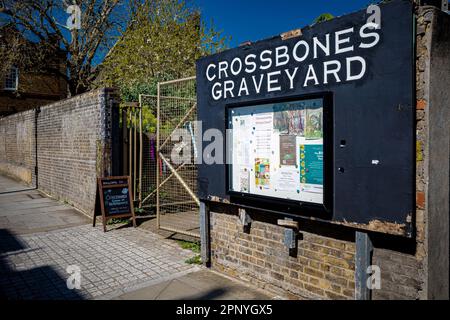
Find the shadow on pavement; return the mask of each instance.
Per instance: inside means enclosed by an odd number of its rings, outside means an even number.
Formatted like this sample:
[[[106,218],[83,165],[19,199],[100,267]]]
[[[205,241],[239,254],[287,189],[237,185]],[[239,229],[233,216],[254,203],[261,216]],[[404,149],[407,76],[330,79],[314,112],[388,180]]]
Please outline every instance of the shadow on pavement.
[[[35,250],[28,248],[24,242],[18,237],[5,229],[0,229],[0,300],[80,300],[84,297],[76,291],[68,289],[66,282],[68,276],[62,275],[51,266],[44,266],[32,267],[26,270],[24,266],[31,261],[22,261],[23,257],[28,260],[27,253],[34,253],[40,249]],[[17,260],[16,264],[11,260]],[[16,268],[24,269],[16,271]]]
[[[229,291],[221,288],[218,289],[213,289],[203,294],[190,296],[182,299],[183,300],[214,300],[224,295]]]
[[[6,191],[2,191],[1,190],[0,195],[8,194],[19,193],[19,192],[32,191],[37,190],[37,188],[32,187],[34,188],[27,188],[16,190]]]

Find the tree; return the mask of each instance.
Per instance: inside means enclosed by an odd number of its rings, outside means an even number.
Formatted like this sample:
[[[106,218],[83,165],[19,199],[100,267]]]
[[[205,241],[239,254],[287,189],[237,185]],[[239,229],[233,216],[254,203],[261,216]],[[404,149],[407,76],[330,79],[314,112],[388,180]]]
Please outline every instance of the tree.
[[[98,74],[99,69],[96,60],[113,45],[118,36],[129,24],[137,6],[140,1],[135,0],[0,0],[0,26],[13,25],[17,30],[19,35],[13,43],[17,50],[11,50],[4,46],[0,52],[2,61],[28,68],[47,70],[46,55],[59,51],[67,55],[67,68],[62,72],[58,70],[53,70],[66,80],[70,95],[78,94],[88,90]],[[38,44],[26,49],[24,41],[20,41],[20,37]]]
[[[195,75],[195,63],[197,59],[205,55],[219,51],[225,48],[228,40],[212,27],[208,28],[201,18],[199,11],[187,6],[184,1],[174,0],[147,0],[140,5],[132,22],[102,63],[99,85],[115,86],[120,88],[125,100],[137,100],[137,93],[156,94],[156,85],[158,81],[180,78]]]
[[[319,23],[326,21],[328,21],[334,19],[334,15],[333,15],[329,13],[324,13],[320,15],[316,18],[315,17],[314,24]]]

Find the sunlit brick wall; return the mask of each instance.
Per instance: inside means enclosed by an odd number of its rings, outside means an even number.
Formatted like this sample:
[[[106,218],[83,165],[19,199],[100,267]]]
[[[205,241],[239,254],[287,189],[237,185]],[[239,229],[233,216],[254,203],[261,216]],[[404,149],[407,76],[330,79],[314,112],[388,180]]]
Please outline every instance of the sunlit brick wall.
[[[21,180],[25,180],[23,172],[30,173],[34,179],[35,156],[37,151],[38,183],[38,188],[54,197],[71,204],[88,214],[93,214],[95,202],[96,180],[97,176],[104,176],[111,173],[112,108],[116,106],[118,101],[115,91],[111,89],[100,89],[41,107],[40,111],[32,110],[20,113],[0,119],[0,170]],[[37,111],[37,146],[35,142],[35,117]]]

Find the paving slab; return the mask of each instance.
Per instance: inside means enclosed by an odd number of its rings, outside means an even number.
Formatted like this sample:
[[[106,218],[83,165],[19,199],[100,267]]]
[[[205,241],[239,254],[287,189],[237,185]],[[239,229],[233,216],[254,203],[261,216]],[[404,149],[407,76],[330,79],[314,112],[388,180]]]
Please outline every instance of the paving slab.
[[[0,299],[207,299],[270,299],[271,297],[237,282],[229,279],[196,265],[187,264],[185,261],[196,255],[192,251],[183,249],[174,241],[168,239],[163,235],[140,228],[135,228],[124,226],[108,226],[109,231],[104,233],[101,224],[94,228],[90,219],[71,207],[49,198],[34,189],[30,189],[11,179],[0,175]]]
[[[78,211],[71,207],[49,198],[35,189],[31,189],[27,186],[8,177],[0,175],[0,228],[4,229],[13,234],[25,234],[55,230],[70,227],[84,225],[90,223],[89,219]]]
[[[129,287],[128,292],[110,298],[118,300],[255,300],[269,300],[278,298],[276,296],[249,286],[243,283],[207,269],[202,269],[198,271],[179,276],[175,278],[149,285],[143,288],[135,289]]]
[[[93,299],[124,287],[138,284],[142,279],[147,280],[164,279],[166,272],[173,273],[175,269],[187,272],[196,268],[183,262],[194,254],[190,251],[181,249],[176,243],[140,229],[128,228],[114,230],[104,233],[101,226],[93,228],[90,224],[74,227],[29,234],[13,235],[4,230],[0,231],[0,281],[6,284],[1,286],[0,295],[7,298],[32,299],[49,299],[48,292],[57,292],[54,298],[63,299]],[[67,268],[76,268],[79,272],[80,285],[79,289],[69,290],[66,282],[73,273]],[[142,246],[142,243],[151,243],[151,246]],[[139,244],[133,239],[139,239]]]
[[[34,187],[19,182],[11,178],[7,177],[4,176],[0,174],[0,193],[4,193],[21,191],[26,190],[32,190],[33,188]]]

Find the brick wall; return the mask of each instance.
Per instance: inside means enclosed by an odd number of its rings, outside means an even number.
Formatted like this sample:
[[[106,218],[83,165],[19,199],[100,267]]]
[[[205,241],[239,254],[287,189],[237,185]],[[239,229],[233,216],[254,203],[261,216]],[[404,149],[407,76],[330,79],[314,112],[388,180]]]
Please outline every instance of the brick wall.
[[[417,148],[416,165],[416,186],[417,192],[415,220],[416,232],[414,239],[408,239],[376,233],[369,234],[374,246],[372,263],[381,269],[381,290],[373,290],[372,299],[409,299],[448,298],[448,230],[449,122],[448,118],[450,102],[448,98],[448,82],[438,91],[439,82],[431,84],[432,75],[449,69],[449,38],[441,25],[449,25],[449,16],[431,7],[420,7],[417,12],[416,109]],[[355,230],[339,226],[304,220],[299,220],[300,227],[296,249],[289,251],[283,243],[285,228],[276,225],[276,219],[259,212],[247,212],[253,221],[246,232],[241,226],[235,209],[210,203],[211,267],[286,296],[323,299],[354,299],[355,277]],[[438,76],[444,83],[449,77],[447,72]],[[434,90],[434,105],[430,105],[430,89]],[[429,192],[434,187],[436,192]]]
[[[16,114],[6,118],[0,119],[0,172],[11,175],[25,182],[29,185],[33,185],[35,182],[34,176],[35,158],[35,112],[31,110],[22,113]]]
[[[416,52],[416,134],[417,147],[416,162],[416,207],[415,218],[416,236],[414,241],[403,241],[403,245],[397,245],[398,249],[392,248],[388,244],[375,247],[373,258],[373,263],[380,266],[383,286],[383,291],[375,290],[373,294],[375,299],[426,299],[426,248],[425,244],[426,230],[426,218],[424,193],[426,189],[426,177],[425,150],[427,142],[427,124],[425,120],[426,113],[425,108],[426,104],[425,95],[429,85],[429,68],[431,41],[431,23],[435,9],[424,9],[423,7],[419,10],[417,19]]]
[[[417,258],[423,258],[424,282],[424,295],[431,299],[449,299],[449,249],[450,175],[450,34],[450,15],[428,7],[419,12],[417,45],[418,59],[418,74],[422,76],[417,79],[417,131],[419,146],[417,169],[417,233],[418,244],[417,249]]]
[[[12,92],[0,92],[0,117],[24,111],[33,109],[37,107],[53,103],[56,101],[62,99],[59,97],[55,97],[51,98],[50,96],[38,97],[31,97],[26,95],[22,95],[18,96]]]
[[[38,179],[39,189],[59,199],[67,201],[76,207],[88,213],[93,211],[95,201],[96,181],[97,176],[108,175],[111,169],[110,165],[111,139],[111,110],[115,96],[110,90],[97,90],[41,108],[38,118]]]
[[[239,224],[237,216],[230,212],[213,212],[210,219],[211,237],[211,257],[213,268],[250,282],[262,288],[277,292],[282,295],[293,294],[303,298],[350,299],[354,294],[354,266],[355,247],[353,242],[326,235],[335,233],[325,225],[315,226],[306,221],[302,223],[298,240],[298,247],[294,252],[290,252],[283,243],[285,229],[274,224],[276,220],[270,221],[270,217],[266,217],[258,212],[248,212],[253,220],[247,234]],[[304,231],[311,228],[322,231],[316,233]]]
[[[23,128],[34,128],[34,117],[37,112],[37,161],[38,173],[37,180],[38,188],[56,198],[67,202],[88,214],[92,214],[95,203],[96,177],[110,175],[112,168],[112,123],[113,109],[118,102],[115,92],[109,89],[100,89],[42,107],[37,111],[33,110],[17,114],[0,119],[0,132],[8,132],[0,141],[0,151],[5,150],[0,157],[1,161],[9,165],[14,165],[31,171],[34,177],[34,161],[36,149],[34,143],[34,130],[29,129],[24,132]],[[6,172],[13,175],[15,172]]]

